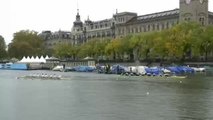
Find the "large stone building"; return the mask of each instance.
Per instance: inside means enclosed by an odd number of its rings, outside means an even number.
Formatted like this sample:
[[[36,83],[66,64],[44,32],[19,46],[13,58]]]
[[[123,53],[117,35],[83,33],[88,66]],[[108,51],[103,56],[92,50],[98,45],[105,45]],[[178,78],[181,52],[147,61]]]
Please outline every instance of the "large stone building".
[[[79,44],[86,42],[92,38],[104,38],[109,37],[111,38],[123,36],[132,33],[137,33],[153,31],[160,31],[166,29],[167,29],[180,22],[185,21],[195,21],[201,24],[202,25],[206,25],[213,24],[213,13],[208,11],[208,0],[179,0],[179,9],[175,9],[166,11],[143,15],[137,15],[137,13],[127,12],[123,12],[114,14],[112,18],[107,19],[99,21],[91,21],[88,16],[88,19],[84,22],[82,22],[80,18],[79,10],[77,11],[76,20],[74,21],[72,29],[68,40],[72,45]]]
[[[88,18],[84,23],[80,20],[79,9],[76,16],[76,19],[73,24],[73,26],[71,32],[72,40],[73,40],[75,44],[81,44],[92,38],[100,38],[111,37],[115,36],[115,32],[114,31],[115,27],[114,23],[115,23],[113,18],[103,20],[99,21],[91,21],[88,16]]]
[[[42,31],[42,33],[38,35],[44,40],[44,46],[45,44],[46,48],[50,49],[54,47],[56,44],[63,43],[72,44],[70,45],[74,44],[72,40],[71,39],[71,32],[67,31],[62,31],[60,30],[55,32],[47,31]]]
[[[74,21],[74,23],[73,28],[71,32],[73,37],[76,42],[74,43],[83,43],[83,42],[95,37],[101,38],[106,37],[117,37],[126,35],[130,33],[136,33],[154,31],[158,31],[162,30],[167,29],[180,22],[181,21],[194,21],[198,22],[203,25],[213,24],[213,13],[208,11],[208,0],[180,0],[179,7],[181,8],[172,10],[160,12],[144,15],[138,16],[137,13],[127,12],[123,12],[114,14],[112,18],[94,22],[88,19],[83,24],[81,21],[81,27],[77,26],[77,28]],[[79,12],[78,12],[76,17],[76,21],[80,20]],[[75,32],[76,28],[81,31]]]

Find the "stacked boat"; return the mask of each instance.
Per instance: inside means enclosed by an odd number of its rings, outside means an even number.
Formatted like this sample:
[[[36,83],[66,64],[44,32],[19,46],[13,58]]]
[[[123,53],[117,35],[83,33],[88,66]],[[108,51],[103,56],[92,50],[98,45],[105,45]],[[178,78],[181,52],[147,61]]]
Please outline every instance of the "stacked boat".
[[[110,71],[106,71],[106,66],[98,66],[98,69],[99,73],[103,73],[118,74],[130,76],[164,76],[168,77],[168,76],[172,77],[174,76],[178,76],[182,78],[187,74],[189,74],[197,72],[204,72],[206,71],[205,68],[200,68],[185,66],[172,66],[162,67],[156,66],[152,67],[144,66],[126,66],[118,65],[114,65],[110,67]]]

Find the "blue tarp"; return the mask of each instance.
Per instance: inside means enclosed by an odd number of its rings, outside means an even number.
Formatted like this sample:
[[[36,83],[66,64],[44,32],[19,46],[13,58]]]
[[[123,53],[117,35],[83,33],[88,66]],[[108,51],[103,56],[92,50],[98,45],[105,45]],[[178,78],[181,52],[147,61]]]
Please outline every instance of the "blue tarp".
[[[176,74],[185,73],[192,73],[195,71],[191,68],[186,66],[172,66],[165,68],[171,71],[171,72]]]
[[[99,74],[100,73],[104,73],[105,71],[105,66],[99,65],[97,65],[96,68]]]
[[[178,66],[177,69],[181,71],[183,74],[183,72],[186,73],[193,73],[195,71],[191,68],[186,66]]]
[[[95,68],[94,67],[86,66],[76,66],[78,67],[74,67],[74,70],[78,72],[91,72],[95,71]]]
[[[147,74],[158,75],[161,73],[161,68],[157,67],[153,67],[149,68],[145,68],[145,70]]]
[[[113,65],[111,69],[111,73],[114,74],[120,74],[124,72],[126,72],[125,69],[125,67],[120,65]]]
[[[175,66],[172,66],[165,68],[171,71],[171,72],[176,74],[180,74],[182,72]]]

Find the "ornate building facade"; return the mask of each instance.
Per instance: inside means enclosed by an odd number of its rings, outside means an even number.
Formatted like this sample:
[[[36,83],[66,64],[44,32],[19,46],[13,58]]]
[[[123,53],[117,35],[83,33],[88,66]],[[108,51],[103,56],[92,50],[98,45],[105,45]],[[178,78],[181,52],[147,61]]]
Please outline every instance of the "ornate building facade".
[[[73,25],[71,32],[71,37],[75,44],[81,44],[87,42],[89,39],[96,38],[114,37],[115,36],[114,31],[115,27],[114,23],[114,19],[112,18],[99,21],[91,21],[88,16],[88,18],[84,23],[80,21],[79,9],[76,16],[76,19]]]
[[[155,13],[144,15],[139,16],[135,15],[132,15],[132,17],[129,17],[131,13],[119,13],[115,15],[114,15],[116,27],[116,36],[121,36],[126,35],[130,33],[136,33],[154,31],[158,31],[162,30],[167,29],[180,22],[185,21],[194,21],[199,23],[203,25],[213,24],[213,13],[208,11],[208,0],[180,0],[180,5],[179,3],[180,8],[172,10]],[[127,19],[130,18],[132,19]]]
[[[44,40],[44,44],[46,48],[51,49],[57,44],[63,43],[72,44],[70,45],[74,44],[72,40],[71,39],[71,32],[67,31],[62,31],[60,30],[55,32],[47,31],[42,31],[42,33],[38,35]]]
[[[76,35],[74,30],[73,29],[75,30],[76,26],[74,21],[74,23],[73,28],[71,32],[74,37],[76,42],[74,43],[82,43],[92,38],[116,37],[123,36],[132,33],[137,33],[155,31],[159,31],[170,28],[174,25],[182,21],[195,21],[203,25],[213,24],[213,13],[208,11],[208,0],[179,0],[179,9],[175,9],[167,11],[160,12],[144,15],[138,16],[137,13],[127,12],[123,12],[114,14],[112,18],[94,22],[88,19],[83,23],[80,24],[84,26],[82,26],[81,29],[82,31],[77,33]],[[76,21],[78,20],[76,16]],[[77,13],[78,17],[79,13]]]
[[[208,11],[208,0],[179,0],[179,9],[175,9],[166,11],[143,15],[137,15],[137,13],[127,12],[123,12],[114,14],[112,18],[106,19],[99,21],[91,21],[88,16],[88,19],[84,22],[82,22],[80,18],[79,10],[77,10],[76,20],[73,22],[73,26],[69,35],[68,39],[65,41],[73,45],[80,44],[84,43],[93,38],[104,38],[108,37],[111,38],[124,36],[131,33],[140,33],[154,31],[159,31],[170,28],[174,25],[180,22],[185,21],[194,21],[200,23],[200,24],[205,26],[211,24],[213,24],[213,13]],[[46,40],[48,46],[49,45],[48,41],[51,41],[51,39]]]

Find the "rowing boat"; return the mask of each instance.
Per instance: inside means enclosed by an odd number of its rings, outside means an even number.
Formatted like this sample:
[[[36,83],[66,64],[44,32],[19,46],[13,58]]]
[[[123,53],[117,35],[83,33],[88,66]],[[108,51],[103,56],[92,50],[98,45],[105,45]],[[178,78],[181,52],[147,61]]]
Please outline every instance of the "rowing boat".
[[[64,80],[68,78],[64,78],[60,76],[53,76],[49,77],[48,75],[48,77],[44,76],[31,76],[25,75],[27,76],[20,76],[16,78],[19,79],[28,79],[35,80],[33,79],[46,80]]]

